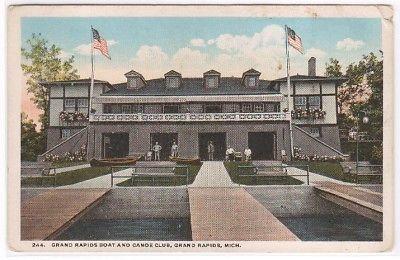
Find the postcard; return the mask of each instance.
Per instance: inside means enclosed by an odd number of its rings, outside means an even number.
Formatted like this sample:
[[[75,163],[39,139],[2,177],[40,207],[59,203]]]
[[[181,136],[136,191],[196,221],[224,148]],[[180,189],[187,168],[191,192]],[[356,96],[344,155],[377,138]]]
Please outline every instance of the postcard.
[[[391,250],[394,238],[393,117],[394,110],[393,53],[393,11],[390,6],[378,5],[49,5],[15,5],[8,8],[8,240],[10,250],[29,252],[355,252],[379,252]]]

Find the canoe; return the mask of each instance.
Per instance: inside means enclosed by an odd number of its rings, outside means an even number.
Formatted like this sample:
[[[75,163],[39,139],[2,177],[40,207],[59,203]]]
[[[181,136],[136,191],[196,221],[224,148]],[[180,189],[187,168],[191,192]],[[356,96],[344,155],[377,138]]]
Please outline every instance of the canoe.
[[[141,156],[137,157],[132,157],[116,158],[100,159],[96,159],[94,158],[90,160],[90,163],[91,167],[108,166],[127,166],[136,164],[137,161],[141,159]]]
[[[193,158],[174,157],[171,156],[169,157],[170,161],[183,164],[196,165],[200,165],[201,163],[200,158],[197,157]]]

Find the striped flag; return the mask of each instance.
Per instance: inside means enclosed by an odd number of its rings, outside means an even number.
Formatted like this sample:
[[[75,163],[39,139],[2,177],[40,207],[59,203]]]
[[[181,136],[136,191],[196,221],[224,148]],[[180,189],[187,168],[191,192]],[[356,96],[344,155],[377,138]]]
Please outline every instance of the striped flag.
[[[92,28],[93,38],[93,48],[98,50],[105,56],[110,59],[111,59],[108,51],[107,41],[101,37],[100,37],[99,33],[96,29]]]
[[[290,44],[290,45],[301,53],[304,54],[303,46],[302,45],[302,41],[300,37],[295,33],[295,31],[288,27],[287,28],[287,34],[288,44]]]

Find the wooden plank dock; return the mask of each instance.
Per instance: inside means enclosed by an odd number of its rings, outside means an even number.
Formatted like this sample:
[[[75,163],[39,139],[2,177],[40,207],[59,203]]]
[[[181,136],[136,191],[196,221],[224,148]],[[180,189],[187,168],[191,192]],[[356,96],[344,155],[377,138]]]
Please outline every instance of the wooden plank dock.
[[[188,189],[190,206],[192,233],[192,237],[194,241],[224,240],[228,241],[295,241],[300,240],[270,212],[241,187],[229,187],[225,188],[221,187],[203,188],[192,187]]]
[[[50,238],[61,229],[65,227],[80,215],[80,214],[100,200],[110,189],[53,189],[21,202],[21,240],[44,240]]]

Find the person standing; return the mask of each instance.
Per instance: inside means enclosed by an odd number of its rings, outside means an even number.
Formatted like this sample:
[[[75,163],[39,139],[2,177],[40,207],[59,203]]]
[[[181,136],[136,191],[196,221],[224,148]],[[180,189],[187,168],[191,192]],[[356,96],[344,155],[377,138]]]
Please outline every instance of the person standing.
[[[178,144],[177,146],[176,142],[173,142],[171,149],[171,156],[173,157],[177,157],[178,155]]]
[[[250,148],[247,148],[244,150],[245,160],[247,162],[251,160],[251,155],[252,153]]]
[[[235,152],[233,148],[229,146],[228,145],[228,149],[226,151],[226,160],[229,161],[234,161],[234,154]]]
[[[162,148],[158,143],[157,141],[153,147],[154,157],[155,161],[160,161],[160,153],[162,149]]]
[[[214,159],[214,154],[215,148],[212,141],[209,141],[207,149],[208,153],[208,159],[209,161],[213,161]]]

